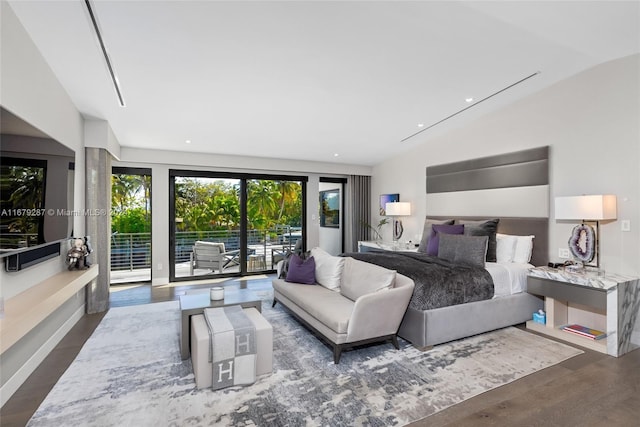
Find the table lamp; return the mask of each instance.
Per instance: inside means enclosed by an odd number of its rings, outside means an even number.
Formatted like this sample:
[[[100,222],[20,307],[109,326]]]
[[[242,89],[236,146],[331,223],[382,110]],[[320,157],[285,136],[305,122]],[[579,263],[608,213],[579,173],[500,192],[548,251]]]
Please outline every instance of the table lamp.
[[[403,216],[410,216],[411,212],[411,206],[409,202],[391,202],[385,204],[386,215],[393,217],[393,238],[394,244],[402,235],[403,231],[403,227],[401,221],[396,218]]]
[[[616,195],[583,195],[579,196],[555,197],[555,216],[556,220],[580,220],[582,223],[574,228],[571,236],[568,242],[569,249],[575,259],[584,265],[592,265],[595,258],[595,266],[599,268],[599,221],[616,219]],[[587,222],[595,222],[595,232],[592,226],[587,224]]]

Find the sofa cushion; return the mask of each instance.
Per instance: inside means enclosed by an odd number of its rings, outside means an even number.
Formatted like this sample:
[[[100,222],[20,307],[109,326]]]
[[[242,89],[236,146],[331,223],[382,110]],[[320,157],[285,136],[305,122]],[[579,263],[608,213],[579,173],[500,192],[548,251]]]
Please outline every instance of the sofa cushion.
[[[286,281],[304,284],[315,284],[315,266],[314,257],[312,256],[307,259],[303,259],[294,253],[290,258],[286,277]]]
[[[394,284],[396,275],[396,271],[387,269],[373,264],[354,259],[350,257],[345,257],[344,268],[342,279],[342,284],[340,290],[342,295],[354,301],[361,296],[367,294],[379,291],[379,290],[392,288]]]
[[[305,286],[298,284],[285,282],[276,278],[273,282],[274,290],[278,292],[297,305],[307,313],[332,330],[339,334],[346,334],[348,329],[348,325],[355,303],[337,292],[332,291],[320,285],[313,285]]]
[[[317,246],[311,250],[311,256],[313,256],[315,260],[315,279],[317,283],[327,288],[339,292],[341,285],[341,278],[345,259],[341,257],[333,256]]]

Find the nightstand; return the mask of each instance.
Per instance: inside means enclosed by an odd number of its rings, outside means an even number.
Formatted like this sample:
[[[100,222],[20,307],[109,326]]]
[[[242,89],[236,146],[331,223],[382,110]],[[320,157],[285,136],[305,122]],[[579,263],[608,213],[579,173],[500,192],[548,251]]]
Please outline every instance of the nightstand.
[[[527,321],[527,328],[603,353],[618,357],[640,346],[640,283],[638,278],[613,274],[600,275],[589,271],[571,271],[546,267],[538,267],[530,270],[527,282],[527,292],[545,297],[546,325]],[[562,326],[574,323],[606,332],[608,336],[599,340],[594,340],[560,330]]]

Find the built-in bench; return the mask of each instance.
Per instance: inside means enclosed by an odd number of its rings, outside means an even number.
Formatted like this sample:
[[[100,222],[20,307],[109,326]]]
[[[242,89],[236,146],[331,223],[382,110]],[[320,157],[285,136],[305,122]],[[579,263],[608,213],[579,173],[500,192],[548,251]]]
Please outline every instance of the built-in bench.
[[[64,271],[53,276],[4,301],[4,318],[0,319],[0,354],[3,353],[27,334],[96,277],[99,270],[98,265],[94,264],[87,270]]]

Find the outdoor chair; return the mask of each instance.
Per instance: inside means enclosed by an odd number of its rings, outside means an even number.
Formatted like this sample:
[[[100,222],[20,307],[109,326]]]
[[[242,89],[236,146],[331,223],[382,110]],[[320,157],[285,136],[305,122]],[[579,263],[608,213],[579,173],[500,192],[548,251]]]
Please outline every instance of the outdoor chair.
[[[190,275],[193,275],[194,269],[201,268],[210,269],[222,273],[225,268],[239,265],[239,258],[240,250],[225,251],[225,244],[221,242],[196,241],[193,247],[193,251],[190,255]]]
[[[298,255],[302,255],[302,240],[298,239],[293,250],[292,250],[290,246],[288,247],[283,246],[282,248],[271,248],[271,265],[272,269],[282,260],[286,259],[292,252]]]

